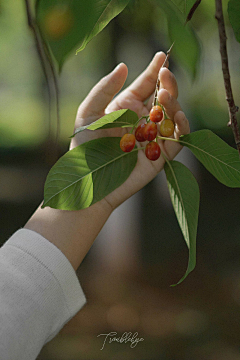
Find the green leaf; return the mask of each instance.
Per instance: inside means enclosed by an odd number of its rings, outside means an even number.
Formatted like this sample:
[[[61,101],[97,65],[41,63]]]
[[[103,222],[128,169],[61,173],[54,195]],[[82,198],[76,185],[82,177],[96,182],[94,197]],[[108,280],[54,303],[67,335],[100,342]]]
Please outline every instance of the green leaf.
[[[172,53],[176,58],[186,69],[189,72],[193,79],[196,77],[200,56],[201,51],[201,47],[198,39],[190,24],[185,25],[186,16],[182,14],[179,10],[177,6],[175,6],[171,0],[165,0],[163,3],[162,0],[155,0],[156,4],[165,12],[168,24],[168,35],[170,40],[170,44],[174,42]]]
[[[120,137],[108,137],[106,138],[101,138],[89,141],[69,151],[57,161],[50,171],[47,177],[44,189],[44,202],[42,207],[49,206],[53,208],[65,210],[78,210],[86,208],[100,200],[117,188],[127,179],[137,163],[138,152],[136,147],[132,152],[126,153],[121,150],[119,145]]]
[[[79,42],[83,41],[86,34],[90,30],[94,15],[94,0],[48,0],[38,0],[36,6],[36,19],[42,34],[50,50],[57,61],[60,70],[66,57],[72,50],[74,50]]]
[[[196,180],[190,171],[182,164],[176,161],[166,161],[164,168],[167,179],[167,183],[171,199],[176,216],[183,235],[189,250],[189,257],[188,266],[185,275],[181,278],[177,284],[181,283],[194,268],[196,263],[196,242],[198,219],[200,195],[198,185]]]
[[[106,115],[92,123],[90,125],[82,126],[76,129],[74,135],[71,137],[74,137],[77,133],[81,132],[86,129],[91,130],[111,128],[122,127],[131,127],[136,123],[138,119],[138,115],[133,111],[128,109],[121,109],[123,110],[118,110]]]
[[[172,2],[178,9],[179,10],[186,16],[187,16],[190,10],[196,1],[197,0],[171,0]]]
[[[80,44],[82,50],[91,39],[96,35],[116,16],[125,8],[129,1],[130,0],[44,0],[38,0],[36,7],[36,19],[42,34],[51,52],[57,61],[60,70],[67,56],[72,50],[76,51],[76,47]]]
[[[235,36],[238,42],[240,42],[240,4],[239,0],[230,0],[228,4],[228,13],[230,22],[234,31]]]
[[[191,75],[192,79],[195,79],[199,63],[201,49],[199,41],[189,23],[184,27],[179,18],[172,16],[168,21],[168,27],[169,35],[171,43],[175,41],[174,45],[173,52],[177,58]]]
[[[179,142],[190,149],[196,157],[215,178],[220,182],[229,187],[236,188],[240,187],[240,162],[239,155],[237,150],[231,147],[215,134],[209,130],[200,130],[190,134],[181,136]]]
[[[81,47],[75,52],[77,53],[83,50],[86,46],[89,41],[101,31],[102,31],[105,26],[115,17],[121,12],[122,12],[129,2],[131,0],[98,0],[96,3],[94,18],[94,24],[93,22],[92,27],[90,30],[86,35],[81,45]]]

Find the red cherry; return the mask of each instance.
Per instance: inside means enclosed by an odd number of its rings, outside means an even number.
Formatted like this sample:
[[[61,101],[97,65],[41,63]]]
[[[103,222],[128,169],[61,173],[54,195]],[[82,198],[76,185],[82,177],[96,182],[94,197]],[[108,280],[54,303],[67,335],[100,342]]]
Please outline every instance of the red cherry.
[[[145,141],[144,134],[144,129],[146,124],[144,123],[145,124],[141,124],[136,128],[135,135],[136,140],[140,142],[144,142]]]
[[[155,139],[157,135],[157,125],[153,122],[149,121],[151,122],[149,122],[145,125],[143,133],[145,141],[146,140],[151,141]]]
[[[155,106],[153,106],[149,114],[150,119],[151,121],[157,123],[155,122],[160,122],[162,120],[163,116],[163,111],[161,107],[162,106],[157,105]]]
[[[156,142],[149,142],[146,146],[145,150],[145,154],[148,159],[153,161],[157,160],[160,156],[161,150],[159,144]]]
[[[120,147],[122,151],[127,152],[131,152],[133,149],[135,145],[135,140],[136,142],[135,136],[132,134],[124,134],[120,141]]]

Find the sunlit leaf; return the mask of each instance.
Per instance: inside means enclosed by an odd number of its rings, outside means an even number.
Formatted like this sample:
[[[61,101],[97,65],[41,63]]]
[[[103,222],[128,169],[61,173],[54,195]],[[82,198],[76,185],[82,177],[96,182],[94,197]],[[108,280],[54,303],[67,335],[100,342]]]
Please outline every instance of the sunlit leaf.
[[[123,110],[118,110],[113,112],[106,115],[94,122],[89,125],[82,126],[76,129],[74,134],[72,137],[86,129],[91,130],[111,128],[122,127],[131,127],[136,123],[138,119],[138,115],[134,112],[128,109],[121,109]]]
[[[108,137],[106,138],[101,138],[89,141],[69,151],[59,159],[50,171],[47,177],[44,189],[44,202],[43,207],[48,206],[59,209],[68,210],[79,210],[87,207],[99,201],[118,187],[127,179],[137,163],[138,152],[136,148],[130,153],[126,153],[121,150],[119,145],[120,137]]]
[[[230,0],[228,4],[228,11],[229,19],[234,31],[235,36],[238,42],[240,42],[240,4],[239,0]]]
[[[196,157],[215,178],[226,186],[234,188],[240,187],[240,162],[239,155],[237,150],[231,147],[215,134],[209,130],[200,130],[190,134],[181,136],[180,139],[180,143],[190,149]]]
[[[182,164],[176,161],[165,162],[164,168],[167,178],[167,182],[170,196],[177,219],[183,235],[189,250],[189,258],[187,270],[185,274],[177,284],[181,283],[194,268],[196,263],[196,242],[198,219],[200,195],[198,185],[196,180],[188,168],[187,168]]]

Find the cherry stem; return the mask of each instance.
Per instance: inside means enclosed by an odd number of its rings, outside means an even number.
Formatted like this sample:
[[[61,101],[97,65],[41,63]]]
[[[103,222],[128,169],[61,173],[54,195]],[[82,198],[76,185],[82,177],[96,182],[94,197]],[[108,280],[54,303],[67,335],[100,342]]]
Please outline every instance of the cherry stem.
[[[181,142],[177,139],[173,138],[166,137],[158,136],[157,136],[158,139],[165,140],[173,141],[179,143]]]
[[[145,150],[145,147],[143,147],[137,148],[139,147],[135,148],[130,152],[127,154],[130,154],[132,152],[141,150]]]
[[[164,114],[164,120],[169,119],[163,106],[161,106]]]
[[[137,125],[140,121],[141,120],[145,118],[146,119],[149,117],[147,116],[143,116],[139,118],[133,126],[131,130],[130,129],[130,133],[132,133],[134,129],[135,129]]]

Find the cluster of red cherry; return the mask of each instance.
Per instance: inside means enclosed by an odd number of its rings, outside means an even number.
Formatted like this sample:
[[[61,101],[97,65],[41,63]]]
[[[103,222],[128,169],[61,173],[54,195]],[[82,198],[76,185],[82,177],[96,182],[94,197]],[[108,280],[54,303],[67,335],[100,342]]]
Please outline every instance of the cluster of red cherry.
[[[147,119],[146,123],[141,124],[137,127],[135,131],[135,135],[131,133],[124,134],[120,141],[120,148],[125,152],[131,152],[135,145],[136,140],[140,142],[149,141],[145,148],[145,154],[148,159],[154,161],[160,157],[161,151],[160,147],[156,140],[158,128],[156,123],[160,122],[159,131],[161,136],[166,137],[170,137],[174,132],[174,124],[171,119],[165,118],[163,109],[160,105],[156,105],[152,107],[152,108]]]

